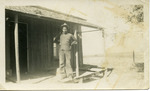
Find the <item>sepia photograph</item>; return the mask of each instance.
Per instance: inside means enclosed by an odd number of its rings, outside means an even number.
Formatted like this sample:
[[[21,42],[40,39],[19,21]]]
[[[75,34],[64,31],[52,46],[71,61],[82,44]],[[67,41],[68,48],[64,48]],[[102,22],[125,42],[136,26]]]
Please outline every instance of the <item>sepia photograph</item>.
[[[4,1],[0,1],[0,9],[2,17],[0,19],[1,34],[0,41],[0,66],[1,70],[0,75],[0,90],[72,90],[79,90],[114,89],[129,90],[138,89],[149,90],[149,17],[149,0],[76,0],[75,1],[71,0],[6,0]]]

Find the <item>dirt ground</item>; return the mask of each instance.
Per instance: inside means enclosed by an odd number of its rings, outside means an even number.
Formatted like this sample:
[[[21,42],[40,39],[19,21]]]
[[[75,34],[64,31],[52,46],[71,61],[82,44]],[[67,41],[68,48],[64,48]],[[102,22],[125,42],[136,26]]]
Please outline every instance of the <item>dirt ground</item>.
[[[84,83],[80,83],[66,82],[61,82],[57,81],[57,80],[56,76],[47,76],[33,79],[23,80],[19,83],[17,83],[7,82],[4,86],[4,88],[8,90],[11,89],[11,90],[14,89],[14,90],[19,89],[17,90],[24,89],[31,89],[35,90],[40,89],[44,90],[51,89],[126,89],[124,88],[131,89],[141,89],[142,86],[144,89],[144,84],[143,73],[140,73],[133,71],[125,73],[120,73],[120,75],[115,74],[115,70],[109,77],[105,76],[102,78],[92,78],[88,80],[84,81]]]
[[[11,81],[7,81],[6,84],[3,85],[4,89],[9,90],[23,90],[21,89],[30,90],[39,90],[58,89],[142,89],[146,88],[145,85],[144,76],[144,72],[139,70],[136,66],[132,65],[132,64],[129,59],[124,59],[124,60],[120,59],[116,60],[115,62],[113,61],[106,62],[100,61],[101,66],[105,66],[106,68],[110,67],[114,69],[113,70],[111,74],[107,77],[108,72],[106,70],[104,77],[101,78],[97,77],[92,77],[86,80],[82,83],[75,83],[70,81],[62,82],[58,81],[58,79],[56,76],[56,70],[49,70],[44,72],[31,74],[30,75],[26,74],[23,74],[22,79],[20,83],[15,83]],[[92,60],[93,65],[95,65],[98,58],[92,59],[87,58],[90,59],[86,62],[83,63],[86,64],[90,64],[90,60]],[[129,61],[125,61],[125,60],[127,60]]]

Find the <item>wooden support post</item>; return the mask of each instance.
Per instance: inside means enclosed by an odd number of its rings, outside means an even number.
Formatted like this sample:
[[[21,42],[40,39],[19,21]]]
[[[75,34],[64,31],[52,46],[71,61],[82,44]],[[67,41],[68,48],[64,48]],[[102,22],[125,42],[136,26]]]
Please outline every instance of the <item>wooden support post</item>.
[[[15,18],[15,28],[14,35],[15,39],[14,37],[15,41],[14,40],[15,44],[15,51],[16,65],[16,71],[17,81],[15,82],[19,83],[20,81],[20,74],[19,61],[19,45],[18,32],[18,15],[16,15]]]
[[[78,45],[80,44],[77,44],[76,47],[76,77],[80,76],[79,75],[79,66],[78,53]],[[76,29],[75,32],[75,37],[77,40],[78,43],[78,33]]]
[[[82,39],[81,26],[78,26],[78,46],[79,54],[78,52],[79,62],[79,67],[82,67],[83,65],[83,57],[82,44]]]
[[[78,52],[76,52],[76,77],[80,76],[79,75],[79,67],[78,56]]]

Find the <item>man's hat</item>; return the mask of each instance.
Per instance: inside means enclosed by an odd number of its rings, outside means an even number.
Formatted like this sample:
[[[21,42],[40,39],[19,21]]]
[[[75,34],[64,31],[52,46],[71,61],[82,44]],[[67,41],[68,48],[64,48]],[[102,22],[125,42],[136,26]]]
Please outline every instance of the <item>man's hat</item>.
[[[69,26],[65,23],[60,26],[62,27],[67,27],[69,30]]]

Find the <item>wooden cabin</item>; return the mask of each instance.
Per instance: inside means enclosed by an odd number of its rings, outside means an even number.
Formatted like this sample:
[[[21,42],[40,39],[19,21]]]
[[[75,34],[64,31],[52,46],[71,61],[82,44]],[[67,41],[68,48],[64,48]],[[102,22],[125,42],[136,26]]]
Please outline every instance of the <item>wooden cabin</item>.
[[[75,71],[76,65],[76,58],[78,58],[74,55],[76,54],[76,49],[78,53],[77,57],[78,56],[79,65],[82,66],[83,62],[82,47],[82,37],[81,39],[82,34],[81,30],[81,26],[85,26],[90,27],[97,28],[99,27],[90,23],[89,23],[84,19],[70,15],[65,14],[58,12],[45,8],[37,6],[7,6],[5,10],[6,24],[6,71],[6,75],[12,75],[17,73],[18,75],[26,72],[31,73],[38,71],[41,71],[50,69],[57,66],[58,63],[55,64],[55,57],[58,58],[58,51],[57,44],[53,44],[53,38],[59,35],[60,31],[60,27],[64,22],[68,24],[70,28],[70,32],[74,35],[76,30],[76,32],[78,41],[78,44],[72,48],[72,66]],[[19,73],[15,72],[17,67],[19,67],[18,71],[19,69]]]

